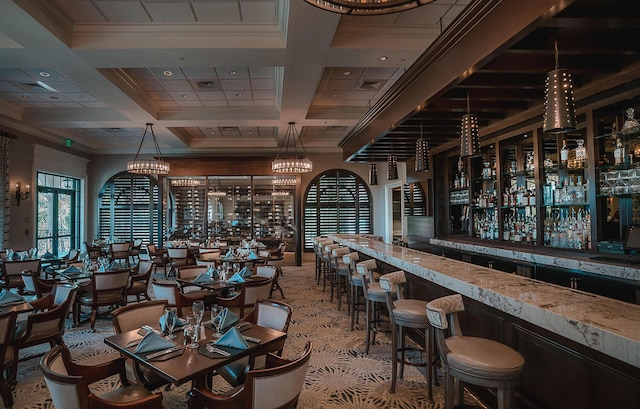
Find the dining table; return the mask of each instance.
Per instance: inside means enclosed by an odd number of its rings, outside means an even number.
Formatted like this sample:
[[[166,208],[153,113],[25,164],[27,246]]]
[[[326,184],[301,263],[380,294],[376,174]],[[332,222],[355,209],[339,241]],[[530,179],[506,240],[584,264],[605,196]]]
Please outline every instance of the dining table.
[[[22,301],[24,302],[20,302],[5,304],[0,304],[0,315],[2,315],[13,312],[14,313],[24,313],[33,311],[33,308],[30,303],[26,300]]]
[[[199,348],[193,349],[182,347],[178,352],[168,353],[154,359],[148,359],[148,354],[138,354],[134,352],[137,344],[143,337],[146,330],[142,329],[136,329],[104,338],[105,343],[125,356],[146,367],[154,373],[176,386],[190,381],[194,387],[207,385],[207,378],[217,369],[223,367],[236,360],[251,355],[259,355],[281,350],[288,334],[252,323],[241,329],[241,335],[259,340],[261,342],[247,342],[250,348],[242,349],[223,347],[231,355],[225,356],[208,353],[206,347],[214,338],[215,331],[207,325],[203,325],[206,338],[199,342]],[[177,331],[173,340],[178,346],[182,346],[184,342],[182,331]],[[157,324],[154,328],[158,328]]]
[[[211,279],[211,281],[198,281],[197,277],[188,279],[180,278],[176,278],[176,280],[182,287],[190,286],[194,286],[211,291],[224,298],[228,297],[231,290],[241,287],[242,282],[233,282],[221,280],[219,278]],[[254,275],[244,277],[245,282],[254,282],[269,279],[265,277]],[[233,273],[229,274],[233,276]]]

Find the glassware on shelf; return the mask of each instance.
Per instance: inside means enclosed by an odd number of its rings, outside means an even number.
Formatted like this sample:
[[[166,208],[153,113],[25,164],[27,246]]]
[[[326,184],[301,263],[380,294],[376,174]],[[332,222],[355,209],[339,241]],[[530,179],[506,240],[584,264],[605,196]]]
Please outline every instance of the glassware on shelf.
[[[553,168],[554,166],[553,160],[551,158],[551,154],[547,153],[545,155],[544,163],[543,161],[543,166],[548,169]]]
[[[492,171],[490,162],[485,162],[483,163],[484,167],[482,171],[483,179],[488,180],[492,178]]]
[[[625,155],[625,149],[620,139],[618,138],[616,142],[616,147],[614,151],[614,163],[615,165],[619,165],[623,163]]]
[[[563,144],[560,153],[560,158],[562,163],[565,164],[568,162],[568,155],[569,151],[566,142],[566,140],[563,140]]]
[[[583,139],[579,139],[575,142],[577,142],[577,146],[575,150],[575,155],[576,161],[582,161],[584,162],[587,158],[587,153],[586,148],[584,145],[584,141]]]
[[[534,170],[534,153],[532,152],[528,152],[526,155],[525,169],[527,173],[532,173]]]
[[[623,126],[622,130],[623,134],[627,134],[631,133],[635,131],[640,127],[640,123],[634,117],[634,109],[629,107],[626,111],[627,117],[623,125]]]

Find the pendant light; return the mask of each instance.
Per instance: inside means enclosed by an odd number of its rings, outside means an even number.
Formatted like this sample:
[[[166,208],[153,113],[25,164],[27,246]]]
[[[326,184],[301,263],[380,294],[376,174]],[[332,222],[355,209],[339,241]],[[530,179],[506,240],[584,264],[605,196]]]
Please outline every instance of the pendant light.
[[[479,131],[477,115],[470,113],[470,109],[469,94],[467,94],[467,114],[463,115],[461,122],[461,150],[460,155],[461,157],[479,156]]]
[[[283,143],[276,159],[272,161],[272,171],[275,173],[301,173],[313,171],[312,161],[308,158],[298,155],[297,147],[297,143],[300,139],[300,137],[295,126],[295,122],[289,122]],[[293,151],[293,156],[289,156],[289,148],[291,147]],[[301,141],[300,142],[303,152],[307,153]]]
[[[398,178],[397,160],[397,156],[392,153],[388,156],[387,160],[388,168],[388,180],[397,180]]]
[[[163,158],[155,135],[153,129],[153,123],[147,123],[139,147],[133,160],[128,162],[127,169],[129,173],[138,174],[154,174],[163,175],[169,173],[169,164]],[[150,131],[156,152],[157,158],[153,159],[138,159],[138,157],[148,131]]]
[[[555,41],[555,69],[547,74],[545,85],[545,97],[544,108],[543,131],[551,133],[565,133],[575,130],[576,125],[574,99],[571,75],[567,69],[558,69],[558,50],[557,41]]]
[[[371,162],[369,170],[369,185],[373,186],[377,186],[378,184],[378,180],[377,165],[373,160],[373,154],[371,157]]]
[[[429,147],[428,142],[423,136],[423,127],[421,122],[420,127],[420,138],[416,142],[416,149],[415,172],[428,171],[430,168]]]

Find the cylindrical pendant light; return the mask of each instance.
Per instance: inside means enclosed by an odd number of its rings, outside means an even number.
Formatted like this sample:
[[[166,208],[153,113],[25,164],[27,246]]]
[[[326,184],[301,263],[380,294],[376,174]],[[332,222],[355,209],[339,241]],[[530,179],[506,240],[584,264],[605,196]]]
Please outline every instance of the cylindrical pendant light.
[[[393,154],[392,154],[388,156],[387,164],[388,162],[388,180],[397,180],[398,178],[397,160],[397,156]]]
[[[415,171],[418,172],[423,171],[427,171],[430,169],[429,146],[427,140],[423,138],[422,125],[421,123],[420,128],[420,138],[416,142],[416,148]]]
[[[372,163],[370,164],[369,175],[369,185],[374,186],[378,185],[378,180],[377,165],[376,163]]]
[[[551,133],[563,133],[575,130],[576,126],[575,109],[571,74],[565,69],[558,69],[558,50],[556,41],[555,46],[555,69],[547,74],[545,85],[545,97],[544,108],[543,131]]]
[[[461,125],[461,148],[460,157],[479,156],[479,132],[478,119],[476,115],[470,113],[470,107],[469,96],[467,93],[467,114],[462,116]]]

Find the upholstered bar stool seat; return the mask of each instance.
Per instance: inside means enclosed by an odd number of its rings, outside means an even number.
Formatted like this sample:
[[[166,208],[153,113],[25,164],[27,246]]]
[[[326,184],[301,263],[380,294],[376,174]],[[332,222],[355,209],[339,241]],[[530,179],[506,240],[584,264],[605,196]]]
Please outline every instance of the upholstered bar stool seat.
[[[397,271],[380,276],[379,285],[386,291],[387,301],[392,327],[392,376],[390,392],[395,393],[397,379],[403,377],[404,364],[415,364],[406,359],[405,352],[409,349],[416,349],[405,347],[405,328],[421,329],[424,333],[425,341],[425,361],[416,365],[425,366],[425,371],[427,387],[427,399],[432,402],[432,383],[435,378],[435,368],[433,364],[433,341],[432,330],[428,320],[426,311],[427,301],[416,299],[410,299],[404,298],[404,288],[406,281],[405,271]],[[398,375],[398,363],[401,368]]]
[[[338,310],[341,306],[342,292],[342,282],[346,281],[349,273],[348,265],[344,264],[343,256],[352,251],[346,247],[338,247],[340,248],[333,249],[331,253],[331,269],[330,284],[331,290],[330,301],[333,302],[334,294],[334,289],[338,303]]]
[[[463,402],[463,383],[466,382],[477,385],[497,389],[498,409],[512,409],[514,389],[524,369],[525,361],[521,354],[504,344],[488,339],[464,336],[460,329],[457,313],[464,310],[462,295],[457,294],[432,300],[427,305],[427,314],[430,324],[436,328],[436,339],[445,375],[445,408],[450,409],[454,408],[454,379],[458,380],[457,402]]]

